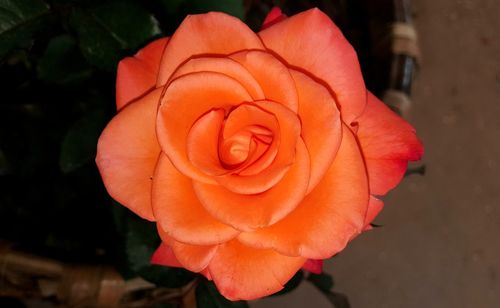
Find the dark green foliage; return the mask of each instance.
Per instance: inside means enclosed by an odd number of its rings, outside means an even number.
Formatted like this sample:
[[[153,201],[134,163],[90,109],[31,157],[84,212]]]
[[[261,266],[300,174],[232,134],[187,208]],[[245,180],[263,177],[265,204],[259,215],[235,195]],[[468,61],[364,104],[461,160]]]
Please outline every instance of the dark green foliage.
[[[40,0],[0,0],[0,59],[13,48],[22,47],[27,47],[31,45],[33,35],[43,29],[43,25],[47,20],[47,16],[49,12],[49,6],[44,2]]]
[[[333,288],[334,284],[333,278],[328,274],[323,272],[324,273],[318,274],[310,273],[307,279],[309,281],[314,285],[320,290],[323,292],[327,292],[331,290]]]
[[[237,17],[243,20],[244,16],[244,9],[242,0],[192,0],[188,1],[191,6],[192,11],[197,13],[211,11],[221,11]]]
[[[97,110],[86,114],[74,124],[72,126],[68,131],[62,142],[60,161],[61,170],[66,173],[74,170],[93,160],[96,153],[96,142],[106,123],[105,121],[104,112],[101,110]]]
[[[60,35],[51,39],[43,55],[38,62],[37,71],[39,79],[48,83],[65,84],[78,83],[90,77],[93,71],[78,49],[77,43],[73,37],[69,35]]]
[[[151,265],[150,260],[152,255],[161,242],[156,229],[156,224],[139,218],[131,213],[124,214],[121,219],[125,219],[126,232],[125,241],[125,254],[127,263],[127,267],[134,275],[138,275],[149,281],[161,286],[172,288],[182,287],[194,279],[198,275],[180,268],[173,268],[155,265]]]
[[[414,174],[421,175],[425,175],[426,171],[426,165],[425,164],[415,167],[408,167],[406,173],[405,171],[405,176],[409,176]]]
[[[311,273],[308,277],[307,280],[317,287],[326,297],[335,308],[351,308],[347,297],[340,293],[332,291],[334,284],[333,278],[328,274],[324,272],[320,274],[315,274]]]
[[[180,12],[178,11],[189,13],[191,14],[196,13],[202,13],[212,11],[219,11],[224,12],[237,17],[243,20],[245,11],[244,10],[243,0],[157,0],[163,8],[166,13],[172,15]]]
[[[243,301],[239,301],[233,302],[228,300],[221,295],[217,290],[215,286],[211,281],[204,280],[198,284],[196,290],[196,297],[197,307],[210,308],[242,308],[249,307],[247,303]]]
[[[283,295],[288,293],[296,289],[304,279],[304,272],[301,270],[299,270],[286,284],[282,290],[275,294],[273,295],[276,296]]]
[[[111,1],[87,8],[74,8],[69,17],[70,25],[76,33],[80,48],[83,54],[90,63],[102,69],[111,71],[115,70],[118,62],[125,54],[124,51],[134,51],[155,37],[159,36],[161,33],[158,22],[155,17],[146,11],[143,7],[136,3],[128,1]]]

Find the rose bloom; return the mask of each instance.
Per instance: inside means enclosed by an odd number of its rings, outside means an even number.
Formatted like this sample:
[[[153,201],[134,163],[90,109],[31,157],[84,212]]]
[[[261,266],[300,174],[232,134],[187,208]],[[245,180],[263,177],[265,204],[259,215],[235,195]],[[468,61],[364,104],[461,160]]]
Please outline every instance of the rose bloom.
[[[237,18],[219,12],[188,16],[171,37],[156,40],[119,64],[116,88],[117,114],[106,127],[99,140],[96,161],[108,192],[114,199],[145,219],[156,222],[162,243],[151,259],[153,263],[181,267],[200,273],[214,281],[219,291],[229,300],[254,299],[277,292],[301,267],[315,271],[321,271],[320,260],[331,257],[343,249],[349,241],[368,228],[370,223],[383,207],[383,202],[375,197],[385,194],[401,180],[409,160],[420,160],[423,148],[412,127],[388,108],[365,88],[356,53],[332,21],[317,8],[287,18],[277,8],[267,17],[262,30],[256,34]]]

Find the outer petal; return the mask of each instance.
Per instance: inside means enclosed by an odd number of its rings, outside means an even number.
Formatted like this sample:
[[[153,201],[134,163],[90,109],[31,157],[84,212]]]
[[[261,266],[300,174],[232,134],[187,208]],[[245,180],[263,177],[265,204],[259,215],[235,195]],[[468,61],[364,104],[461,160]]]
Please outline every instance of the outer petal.
[[[199,272],[206,268],[212,259],[217,250],[217,245],[209,246],[202,246],[185,244],[175,241],[174,241],[172,245],[172,249],[175,255],[181,264],[187,269],[194,272]]]
[[[155,252],[154,253],[151,258],[151,263],[157,265],[167,266],[172,267],[183,267],[182,265],[177,259],[173,252],[173,251],[170,246],[165,243],[162,242]]]
[[[372,196],[370,196],[370,198],[367,213],[365,219],[364,226],[365,224],[365,230],[367,230],[371,229],[370,223],[376,218],[383,208],[384,207],[384,203],[383,201]]]
[[[414,128],[403,119],[393,112],[372,94],[368,92],[368,101],[366,109],[362,115],[358,120],[359,126],[357,135],[366,163],[370,184],[371,193],[375,195],[383,195],[393,188],[399,183],[403,176],[407,166],[407,161],[412,160],[419,160],[423,154],[423,148],[422,144],[416,136]]]
[[[183,267],[193,272],[199,272],[206,268],[215,254],[217,249],[217,245],[211,245],[205,246],[185,244],[177,241],[168,236],[159,226],[158,231],[161,238],[163,242],[167,244],[171,249],[176,258],[180,263]]]
[[[272,248],[285,255],[306,257],[312,259],[327,259],[344,248],[351,237],[360,233],[364,226],[364,220],[367,209],[369,192],[364,163],[355,138],[350,130],[344,126],[342,142],[334,162],[323,179],[295,210],[279,222],[267,228],[251,232],[245,232],[239,235],[238,239],[247,245],[258,248]]]
[[[194,166],[208,174],[215,174],[227,172],[221,165],[219,155],[218,147],[220,131],[223,126],[225,113],[223,109],[213,109],[201,117],[194,123],[187,137],[187,145],[186,149],[188,157]]]
[[[254,195],[243,195],[231,192],[223,187],[216,185],[205,184],[197,182],[194,183],[194,189],[200,201],[210,214],[226,224],[229,224],[238,229],[247,231],[273,224],[284,217],[294,209],[300,202],[303,198],[307,190],[309,175],[309,157],[305,146],[300,139],[297,145],[296,161],[282,180],[274,187],[262,193]]]
[[[340,114],[337,108],[335,100],[325,87],[311,79],[307,75],[294,70],[291,70],[297,89],[299,97],[299,115],[302,125],[301,135],[306,145],[310,155],[311,161],[311,173],[308,191],[309,192],[317,185],[324,175],[333,161],[342,139],[342,134]]]
[[[361,114],[366,104],[366,96],[365,87],[357,57],[355,51],[329,17],[318,9],[311,9],[288,18],[270,27],[263,30],[259,33],[266,47],[274,52],[292,67],[296,67],[300,70],[305,71],[326,83],[335,94],[338,102],[341,106],[342,118],[348,124]]]
[[[202,55],[229,54],[240,50],[251,49],[263,49],[262,43],[252,30],[247,27],[243,22],[236,18],[226,14],[217,12],[212,12],[205,14],[187,16],[171,38],[171,41],[166,48],[162,58],[157,84],[159,86],[166,84],[172,74],[177,67],[191,57],[195,55]]]
[[[171,247],[167,243],[162,242],[152,256],[151,261],[152,264],[171,267],[184,267],[177,259]],[[208,280],[212,280],[207,267],[198,273],[203,274]]]
[[[262,28],[263,29],[267,28],[281,21],[286,19],[287,17],[286,15],[282,13],[281,9],[278,7],[273,7],[266,17],[263,23]]]
[[[366,165],[369,178],[370,186],[370,190],[372,194],[380,196],[385,195],[389,191],[395,187],[402,179],[407,169],[408,160],[387,159],[374,159],[366,158]]]
[[[221,245],[209,266],[209,271],[219,291],[227,298],[231,300],[251,300],[275,293],[282,289],[284,284],[297,272],[304,263],[305,259],[301,257],[290,257],[284,256],[272,250],[263,250],[251,248],[244,245],[235,240]]]
[[[323,260],[321,260],[307,259],[307,260],[303,266],[303,269],[315,274],[321,274],[323,270]]]
[[[156,138],[155,129],[155,123],[157,107],[162,89],[158,89],[145,96],[123,110],[111,120],[101,135],[98,141],[96,162],[108,192],[114,199],[147,220],[154,220],[151,205],[151,182],[157,160],[160,153],[160,148]]]
[[[171,77],[171,80],[190,73],[199,72],[215,72],[224,74],[238,81],[248,92],[254,100],[260,100],[265,98],[264,94],[260,85],[245,67],[240,64],[236,61],[226,57],[200,57],[198,58],[193,58],[180,66],[178,68]]]
[[[235,237],[239,232],[231,227],[220,222],[208,214],[197,198],[193,190],[191,180],[183,175],[174,167],[166,156],[162,154],[159,160],[153,183],[153,197],[152,201],[154,214],[160,227],[167,235],[180,242],[196,245],[211,245],[227,241]]]
[[[253,50],[255,51],[243,51],[234,54],[230,57],[243,65],[253,76],[261,86],[266,99],[276,102],[286,106],[292,111],[297,112],[298,102],[297,92],[290,72],[286,66],[279,60],[271,54],[267,52]]]
[[[208,183],[216,183],[211,177],[203,173],[192,165],[188,158],[186,150],[187,137],[192,126],[198,118],[213,109],[227,109],[246,101],[251,101],[251,97],[246,90],[238,81],[223,74],[211,72],[198,72],[179,77],[169,85],[162,99],[157,121],[157,127],[158,139],[163,150],[180,172],[196,180]]]
[[[116,85],[116,99],[117,109],[119,110],[130,102],[143,95],[155,86],[162,53],[168,41],[168,38],[161,38],[147,45],[132,57],[128,57],[119,62],[118,67]]]

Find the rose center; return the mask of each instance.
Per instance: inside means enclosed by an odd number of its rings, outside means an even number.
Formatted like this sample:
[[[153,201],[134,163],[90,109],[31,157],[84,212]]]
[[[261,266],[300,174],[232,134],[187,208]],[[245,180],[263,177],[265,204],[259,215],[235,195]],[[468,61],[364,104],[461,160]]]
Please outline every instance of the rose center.
[[[262,155],[268,148],[273,139],[273,133],[267,128],[256,125],[250,125],[243,128],[228,138],[224,139],[222,135],[219,141],[219,158],[223,166],[228,169],[234,169],[246,162],[249,164],[255,161],[262,156]]]

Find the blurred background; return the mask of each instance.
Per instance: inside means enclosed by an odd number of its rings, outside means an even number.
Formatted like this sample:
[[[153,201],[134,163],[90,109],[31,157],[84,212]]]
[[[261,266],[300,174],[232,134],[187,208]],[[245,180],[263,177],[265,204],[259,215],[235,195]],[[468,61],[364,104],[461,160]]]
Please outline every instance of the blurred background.
[[[500,177],[500,36],[500,2],[493,0],[424,0],[402,1],[373,0],[221,1],[195,0],[107,1],[87,0],[2,0],[0,6],[0,254],[12,249],[72,264],[113,264],[126,277],[140,276],[155,283],[160,281],[170,288],[193,279],[186,271],[159,272],[146,263],[158,239],[150,236],[152,229],[113,203],[106,193],[93,161],[97,137],[114,113],[114,87],[116,67],[119,60],[134,53],[153,39],[172,34],[186,14],[222,10],[241,18],[256,32],[270,7],[279,4],[288,15],[316,6],[328,13],[342,29],[358,52],[368,87],[380,96],[385,96],[416,128],[426,147],[424,176],[419,175],[421,164],[412,166],[417,172],[405,178],[402,184],[385,198],[386,207],[375,223],[381,226],[355,239],[342,253],[325,263],[325,270],[334,277],[334,290],[347,296],[352,307],[500,307]],[[297,289],[281,297],[274,297],[250,303],[252,307],[331,307],[331,303],[312,284],[302,283]],[[415,26],[419,41],[406,27],[402,35],[411,42],[394,54],[391,25],[395,22]],[[11,307],[24,305],[14,300],[2,298],[0,306]],[[19,284],[36,288],[35,282],[23,276]],[[11,286],[1,280],[0,297]],[[388,89],[400,94],[399,100],[388,96]],[[41,303],[29,302],[34,308]]]

